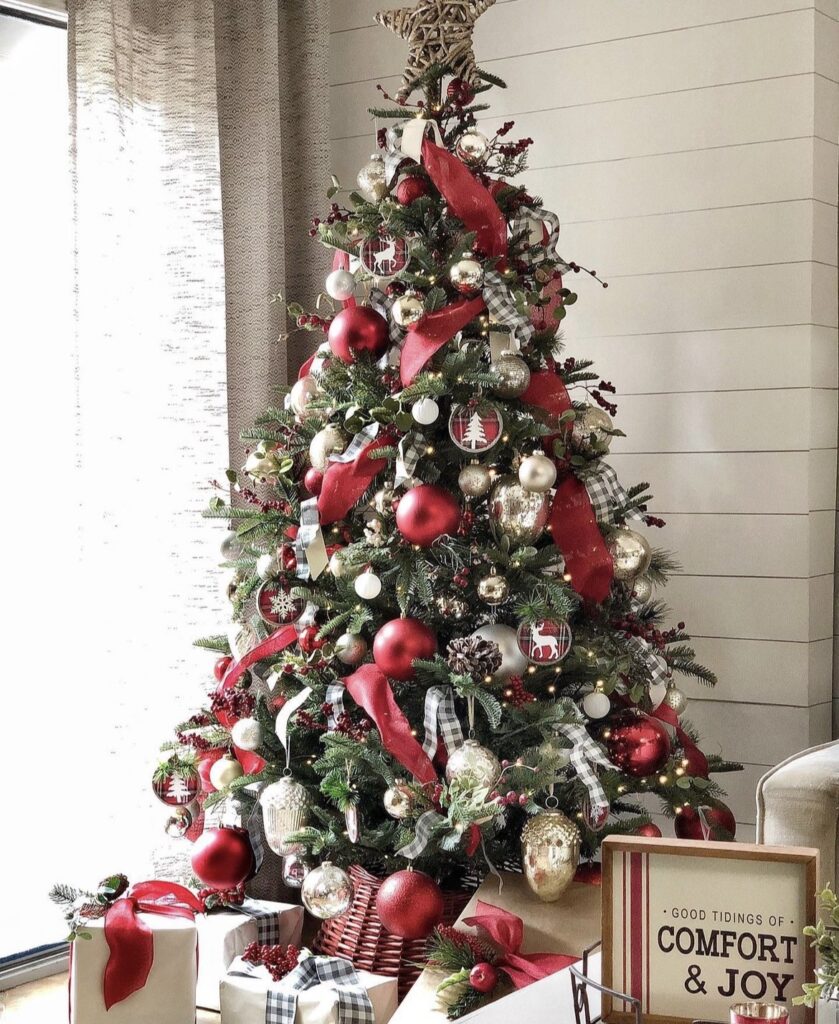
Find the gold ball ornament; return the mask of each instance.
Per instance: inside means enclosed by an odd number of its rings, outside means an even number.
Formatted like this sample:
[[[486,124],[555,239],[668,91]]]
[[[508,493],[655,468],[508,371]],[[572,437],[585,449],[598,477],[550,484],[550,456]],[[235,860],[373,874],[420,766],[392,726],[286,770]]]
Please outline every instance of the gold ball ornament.
[[[346,912],[350,907],[354,894],[353,884],[348,874],[340,868],[328,862],[324,863],[310,870],[304,879],[301,888],[301,899],[306,909],[314,916],[322,920],[329,920]]]
[[[480,290],[484,279],[484,271],[481,263],[469,256],[465,256],[452,265],[449,271],[449,279],[454,288],[463,295],[475,294]]]
[[[214,763],[210,768],[209,777],[211,785],[217,790],[226,790],[232,782],[244,774],[242,766],[236,758],[229,755],[225,755]]]
[[[496,483],[491,492],[489,500],[489,515],[492,532],[498,541],[505,536],[516,546],[530,545],[540,537],[548,523],[549,511],[549,501],[545,494],[525,490],[514,476],[503,476]]]
[[[526,391],[529,385],[531,377],[531,372],[526,362],[517,354],[511,351],[501,353],[490,362],[489,370],[500,378],[500,382],[491,386],[494,393],[503,398],[509,399],[518,397]]]
[[[290,391],[289,403],[292,410],[299,419],[304,420],[312,413],[307,409],[310,402],[322,394],[321,388],[313,375],[306,375],[295,382]]]
[[[687,707],[688,703],[688,699],[684,692],[680,690],[675,684],[668,684],[662,703],[660,704],[673,710],[677,716],[683,714]]]
[[[599,448],[608,451],[612,440],[611,435],[607,432],[613,429],[613,422],[610,416],[603,410],[596,406],[587,406],[584,410],[577,412],[572,428],[572,438],[576,443],[577,447],[583,450],[590,450],[594,444]]]
[[[329,456],[343,451],[346,445],[346,439],[342,431],[335,424],[328,424],[315,434],[310,443],[309,450],[310,461],[313,468],[321,472],[325,471],[329,464]]]
[[[554,462],[544,454],[535,452],[521,460],[518,472],[519,482],[525,491],[536,493],[545,493],[551,490],[556,481],[557,472]]]
[[[477,585],[477,592],[482,601],[491,606],[496,606],[501,604],[508,598],[510,589],[509,584],[506,578],[497,574],[490,574],[479,581]]]
[[[258,482],[272,482],[277,480],[280,472],[280,458],[278,452],[278,445],[273,442],[260,441],[255,448],[247,457],[243,469],[244,473],[252,479]]]
[[[548,903],[557,901],[573,880],[579,862],[581,839],[579,830],[563,812],[557,809],[543,811],[531,818],[524,826],[521,836],[521,849],[523,870],[528,886],[540,901]]]
[[[457,596],[445,595],[439,595],[435,600],[435,606],[441,615],[457,620],[463,619],[469,613],[469,607],[466,601]]]
[[[400,327],[407,328],[418,322],[423,316],[426,310],[422,301],[415,293],[409,293],[401,296],[394,301],[390,313],[393,320]]]
[[[607,547],[613,563],[615,579],[623,581],[632,579],[646,572],[650,565],[652,552],[650,546],[645,537],[634,531],[625,527],[618,527],[612,534],[607,543]]]
[[[357,183],[360,194],[370,203],[377,203],[387,195],[389,190],[383,158],[378,154],[372,154],[368,163],[361,168],[357,176]]]
[[[399,820],[403,820],[411,816],[414,807],[416,796],[410,786],[401,779],[397,779],[385,792],[383,800],[385,810],[390,817]]]
[[[287,837],[307,825],[310,819],[311,800],[305,787],[289,776],[284,776],[277,781],[266,786],[261,793],[260,798],[266,842],[272,851],[281,856],[302,853],[302,847],[286,842]]]
[[[466,464],[462,469],[458,477],[458,487],[466,497],[481,497],[488,492],[492,484],[493,476],[489,468],[477,462]]]
[[[647,604],[652,599],[653,593],[653,585],[649,577],[641,575],[636,578],[632,581],[631,598],[640,604]]]
[[[352,666],[360,664],[363,660],[367,653],[368,645],[364,637],[359,634],[347,632],[340,635],[335,643],[335,656],[344,664]]]
[[[484,160],[489,150],[489,142],[487,136],[475,129],[470,129],[460,136],[456,144],[456,155],[465,162],[471,164],[477,164]]]
[[[450,783],[456,781],[464,788],[473,789],[486,787],[491,789],[501,776],[501,766],[497,757],[489,750],[473,739],[468,739],[450,755],[445,771],[446,780]]]

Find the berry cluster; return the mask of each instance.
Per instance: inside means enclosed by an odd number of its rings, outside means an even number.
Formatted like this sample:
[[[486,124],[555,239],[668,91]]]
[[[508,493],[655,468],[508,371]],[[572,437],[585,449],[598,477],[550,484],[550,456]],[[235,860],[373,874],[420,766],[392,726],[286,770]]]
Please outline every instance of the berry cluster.
[[[264,500],[250,488],[242,488],[240,492],[242,498],[248,503],[257,506],[262,513],[274,511],[287,516],[291,515],[291,506],[287,501],[279,500]]]
[[[318,330],[328,330],[331,323],[331,319],[322,317],[318,314],[304,314],[299,315],[296,320],[297,326],[301,328],[310,328]]]
[[[455,573],[452,580],[453,585],[463,589],[467,588],[469,585],[469,568],[462,568]],[[460,534],[460,529],[458,531]]]
[[[318,233],[318,229],[321,224],[325,222],[328,226],[338,222],[346,222],[349,218],[349,213],[341,210],[337,203],[331,204],[330,212],[327,216],[324,221],[317,217],[312,218],[311,227],[308,233],[310,237],[316,237]]]
[[[511,788],[503,794],[494,789],[489,795],[488,799],[495,802],[501,806],[510,806],[514,805],[521,806],[525,806],[531,801],[531,795],[525,792],[520,793]]]
[[[204,711],[194,715],[185,723],[184,728],[176,731],[176,737],[179,744],[201,752],[211,749],[213,745],[204,737],[190,730],[203,728],[215,724],[212,716]]]
[[[518,708],[537,699],[535,695],[526,689],[521,676],[512,676],[509,680],[503,692],[504,697],[506,701],[511,707]]]
[[[668,644],[680,638],[680,635],[685,628],[685,622],[678,622],[676,627],[663,631],[641,619],[634,613],[629,613],[624,617],[614,621],[614,628],[623,632],[628,635],[641,638],[659,651],[663,651]]]
[[[435,937],[458,946],[464,950],[469,950],[474,956],[476,962],[493,961],[496,956],[495,952],[488,944],[449,925],[438,925],[435,930]],[[430,959],[429,963],[434,962]]]
[[[233,888],[227,889],[217,889],[209,886],[200,889],[197,895],[204,905],[206,910],[219,905],[238,906],[243,903],[245,896],[244,883]]]
[[[242,956],[245,961],[253,964],[266,966],[273,980],[278,981],[292,971],[297,966],[300,954],[300,950],[292,944],[286,947],[278,945],[260,945],[256,942],[252,942],[246,948]]]
[[[214,692],[211,696],[211,710],[216,714],[221,711],[234,715],[238,718],[252,717],[255,706],[255,697],[250,693],[236,686],[221,692]]]
[[[499,146],[499,150],[500,154],[506,157],[517,157],[523,154],[535,141],[531,138],[524,138],[512,143],[506,143]]]

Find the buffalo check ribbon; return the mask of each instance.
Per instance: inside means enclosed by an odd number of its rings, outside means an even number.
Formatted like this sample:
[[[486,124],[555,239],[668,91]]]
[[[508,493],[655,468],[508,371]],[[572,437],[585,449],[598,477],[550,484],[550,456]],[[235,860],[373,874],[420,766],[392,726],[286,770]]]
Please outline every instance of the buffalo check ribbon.
[[[648,641],[641,637],[631,636],[627,638],[627,644],[642,663],[649,673],[653,685],[660,685],[665,684],[671,679],[671,671],[664,658],[653,650]]]
[[[414,831],[414,838],[407,844],[395,851],[398,855],[410,860],[416,859],[424,850],[434,830],[447,820],[434,810],[430,810],[423,813],[417,821]]]
[[[444,687],[431,687],[426,692],[424,707],[424,726],[425,730],[423,748],[430,758],[433,758],[437,750],[438,736],[442,739],[449,755],[463,744],[463,735],[460,723],[455,710],[453,687]]]
[[[398,445],[398,453],[395,466],[394,488],[398,487],[412,478],[423,455],[427,446],[427,440],[420,431],[412,431],[402,437]]]
[[[500,274],[496,271],[488,271],[484,276],[482,295],[491,321],[509,327],[520,342],[525,343],[530,340],[534,332],[534,327],[529,318],[518,310],[511,291]]]
[[[580,779],[586,787],[593,816],[598,818],[609,810],[609,803],[595,767],[600,766],[607,769],[615,770],[615,766],[607,758],[600,747],[591,737],[583,725],[576,723],[562,723],[554,726],[555,731],[567,737],[572,743],[570,760]]]
[[[595,473],[585,479],[584,483],[597,521],[613,523],[613,508],[624,505],[629,500],[629,496],[619,480],[616,471],[608,464],[601,461]],[[627,513],[626,518],[638,521],[643,521],[643,515],[634,508]]]
[[[294,549],[297,565],[296,572],[297,578],[316,580],[329,564],[321,526],[317,498],[313,497],[302,502],[300,508],[300,523],[294,542]]]

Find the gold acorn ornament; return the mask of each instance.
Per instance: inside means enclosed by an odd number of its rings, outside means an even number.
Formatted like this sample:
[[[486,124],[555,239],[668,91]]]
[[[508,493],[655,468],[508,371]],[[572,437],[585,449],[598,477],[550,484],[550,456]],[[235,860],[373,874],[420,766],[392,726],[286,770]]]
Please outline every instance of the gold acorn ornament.
[[[360,169],[357,176],[357,184],[360,193],[367,202],[376,203],[385,197],[389,191],[386,172],[383,158],[377,153],[371,155],[369,162]]]
[[[411,816],[415,804],[416,794],[408,784],[402,779],[397,779],[385,792],[383,800],[386,813],[391,817],[398,820],[403,820]]]
[[[651,547],[644,536],[626,527],[618,527],[612,533],[607,542],[607,548],[612,559],[615,579],[623,581],[630,580],[645,573],[650,566],[652,554]]]
[[[582,450],[589,450],[595,445],[599,448],[608,451],[612,437],[609,432],[614,429],[613,421],[605,411],[596,406],[589,405],[583,410],[577,412],[572,427],[572,438],[576,443],[577,447]]]
[[[511,350],[500,352],[490,363],[489,370],[500,378],[499,382],[492,385],[493,392],[502,398],[509,399],[518,397],[526,391],[530,382],[531,372],[526,362],[516,353]]]
[[[306,826],[310,820],[311,800],[305,787],[290,776],[282,776],[279,780],[265,787],[260,795],[260,802],[266,841],[273,852],[281,856],[301,853],[302,849],[299,845],[287,843],[287,837]]]
[[[491,789],[501,776],[501,765],[494,753],[480,744],[477,740],[470,738],[465,740],[461,746],[450,755],[444,774],[449,783],[456,781],[464,788],[475,789],[485,787]]]
[[[530,889],[540,901],[548,903],[557,901],[573,879],[579,863],[581,840],[580,829],[557,807],[550,807],[538,813],[525,824],[521,836],[521,849],[523,873]]]

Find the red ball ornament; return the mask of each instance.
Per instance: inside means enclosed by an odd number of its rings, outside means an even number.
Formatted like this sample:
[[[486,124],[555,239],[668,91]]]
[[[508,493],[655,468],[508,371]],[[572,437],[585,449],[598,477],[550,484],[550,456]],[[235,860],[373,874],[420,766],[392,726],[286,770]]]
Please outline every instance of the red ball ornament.
[[[471,970],[469,974],[469,983],[472,988],[481,993],[485,994],[491,992],[495,987],[498,981],[498,970],[494,965],[484,962],[475,965]]]
[[[425,873],[414,870],[401,870],[389,876],[381,885],[376,900],[376,909],[383,926],[390,933],[404,939],[419,939],[427,936],[443,916],[444,904],[442,892],[437,883]]]
[[[677,838],[682,839],[713,841],[724,841],[736,834],[736,820],[728,807],[701,807],[701,813],[689,807],[683,807],[675,818],[675,831]]]
[[[580,865],[575,874],[574,879],[576,882],[598,886],[602,886],[602,868],[600,862],[588,862]]]
[[[425,484],[409,489],[400,500],[396,512],[396,524],[405,539],[412,544],[425,548],[430,547],[434,541],[445,534],[456,534],[460,521],[460,506],[458,500],[452,493],[437,485]]]
[[[301,648],[305,653],[310,654],[324,646],[326,642],[326,638],[318,639],[319,627],[315,625],[309,625],[302,630],[298,636],[298,641]]]
[[[204,884],[219,889],[232,889],[243,883],[252,874],[255,865],[253,852],[247,832],[244,828],[222,826],[204,831],[194,844],[191,860],[193,871]]]
[[[437,651],[436,636],[422,621],[412,618],[398,618],[385,623],[377,632],[373,644],[373,657],[376,664],[383,673],[391,678],[402,681],[412,680],[416,674],[412,663],[416,659],[431,659]]]
[[[453,103],[460,106],[468,106],[474,99],[476,94],[473,86],[467,81],[459,77],[451,80],[447,87],[447,98]]]
[[[214,666],[214,675],[217,681],[221,681],[233,660],[230,656],[221,656],[216,662]]]
[[[297,559],[293,546],[283,544],[280,550],[280,562],[283,569],[288,572],[295,572],[297,567]]]
[[[306,472],[303,480],[304,486],[308,493],[315,496],[319,495],[322,487],[324,474],[311,466]]]
[[[661,830],[654,822],[647,822],[635,831],[634,835],[638,836],[654,838],[661,838],[662,834]]]
[[[416,200],[421,197],[428,195],[429,191],[429,186],[427,181],[420,177],[410,176],[402,179],[398,184],[396,190],[396,198],[399,203],[404,206],[409,206]]]
[[[381,356],[388,347],[389,333],[387,321],[374,309],[364,306],[344,308],[333,320],[328,330],[328,339],[331,350],[336,357],[347,363],[353,363],[358,352],[367,352],[376,357]]]
[[[619,769],[635,777],[643,777],[658,773],[667,761],[671,752],[669,736],[665,728],[658,720],[633,709],[627,709],[617,714],[611,721],[606,743],[610,758]]]

